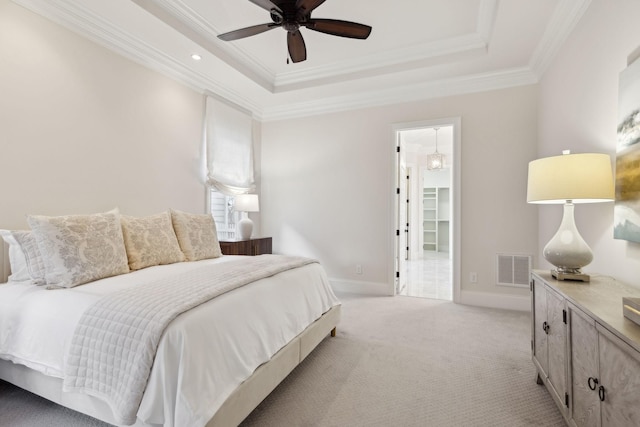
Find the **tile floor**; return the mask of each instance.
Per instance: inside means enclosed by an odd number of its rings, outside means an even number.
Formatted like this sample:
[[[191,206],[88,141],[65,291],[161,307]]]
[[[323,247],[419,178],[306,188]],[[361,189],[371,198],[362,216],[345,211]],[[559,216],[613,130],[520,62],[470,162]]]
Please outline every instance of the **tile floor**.
[[[406,282],[398,295],[447,300],[452,300],[452,283],[451,279],[452,263],[448,253],[425,251],[423,259],[407,261],[405,271]]]

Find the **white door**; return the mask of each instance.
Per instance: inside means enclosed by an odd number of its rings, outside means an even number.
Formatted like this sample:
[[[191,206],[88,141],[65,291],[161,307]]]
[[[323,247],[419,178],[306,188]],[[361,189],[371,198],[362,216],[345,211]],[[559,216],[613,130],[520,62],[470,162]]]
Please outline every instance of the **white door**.
[[[456,117],[426,121],[398,124],[394,125],[394,157],[393,174],[394,184],[393,188],[395,202],[393,210],[394,255],[393,264],[393,292],[397,295],[406,286],[411,285],[407,281],[407,260],[422,259],[423,248],[420,243],[423,239],[422,220],[422,196],[414,199],[416,183],[423,179],[420,168],[426,160],[427,153],[418,153],[417,157],[414,151],[407,150],[407,145],[412,143],[404,138],[409,133],[437,127],[449,127],[450,152],[445,155],[450,156],[446,166],[450,168],[451,184],[447,201],[452,217],[446,220],[448,227],[442,229],[443,236],[447,234],[450,257],[450,276],[451,296],[454,302],[459,302],[460,294],[460,237],[458,231],[460,216],[460,206],[459,193],[460,177],[459,156],[461,145],[460,129],[461,125],[460,119]],[[410,162],[404,162],[402,150],[412,153]],[[419,193],[422,194],[422,185],[419,185],[420,189]],[[415,171],[415,176],[411,175],[411,170]],[[417,158],[421,156],[425,159]]]
[[[400,165],[400,178],[399,211],[398,231],[400,230],[399,240],[398,261],[398,268],[399,276],[397,285],[396,294],[401,292],[405,287],[407,282],[407,278],[405,273],[406,269],[406,262],[409,258],[410,242],[410,235],[409,231],[410,221],[410,198],[408,169]]]

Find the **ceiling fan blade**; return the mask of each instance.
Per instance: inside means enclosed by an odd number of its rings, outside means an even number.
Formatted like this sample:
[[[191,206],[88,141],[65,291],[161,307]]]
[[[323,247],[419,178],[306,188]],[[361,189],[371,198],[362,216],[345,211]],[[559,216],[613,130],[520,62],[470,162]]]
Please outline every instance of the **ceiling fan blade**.
[[[279,6],[275,4],[270,0],[250,0],[251,2],[264,9],[268,11],[270,11],[273,9],[275,9],[281,12],[283,12],[282,11]]]
[[[299,16],[308,16],[315,9],[327,0],[297,0],[295,7]]]
[[[287,39],[289,54],[291,59],[294,63],[301,62],[306,60],[306,46],[302,35],[299,30],[287,33]]]
[[[240,39],[251,36],[259,34],[280,26],[279,24],[271,23],[266,24],[262,24],[244,28],[218,35],[218,38],[225,41],[230,41]]]
[[[353,22],[329,19],[309,19],[306,23],[301,24],[312,30],[332,35],[350,38],[365,39],[370,35],[372,28],[366,25]]]

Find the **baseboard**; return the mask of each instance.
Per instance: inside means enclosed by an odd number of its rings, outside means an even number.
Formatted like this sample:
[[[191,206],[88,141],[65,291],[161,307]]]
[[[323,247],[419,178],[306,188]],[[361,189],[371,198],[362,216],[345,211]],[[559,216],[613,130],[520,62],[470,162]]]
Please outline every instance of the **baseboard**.
[[[531,301],[529,295],[525,296],[509,295],[493,293],[469,291],[461,290],[458,303],[463,304],[483,307],[504,309],[520,311],[531,311]],[[358,281],[330,278],[329,280],[332,287],[336,292],[349,293],[363,295],[373,295],[388,296],[392,295],[392,290],[389,285],[385,283]]]
[[[392,290],[388,284],[375,282],[356,281],[330,278],[329,280],[334,291],[347,293],[367,295],[376,295],[389,296],[393,294]]]
[[[478,292],[461,290],[459,303],[468,305],[504,309],[522,311],[531,311],[531,302],[530,295],[524,296],[509,295],[483,292]]]

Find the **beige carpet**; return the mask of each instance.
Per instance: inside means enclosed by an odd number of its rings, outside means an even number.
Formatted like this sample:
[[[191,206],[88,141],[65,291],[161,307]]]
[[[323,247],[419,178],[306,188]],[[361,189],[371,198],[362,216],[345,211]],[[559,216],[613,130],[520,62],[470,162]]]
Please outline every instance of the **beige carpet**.
[[[341,296],[344,306],[342,323],[335,338],[325,340],[243,423],[243,427],[258,426],[565,426],[563,419],[545,388],[537,385],[530,350],[530,314],[464,306],[433,300],[403,297],[389,298],[366,298]]]
[[[565,426],[564,421],[545,388],[535,384],[535,373],[530,354],[530,314],[464,306],[433,300],[403,297],[363,297],[339,295],[343,303],[343,318],[336,337],[326,339],[245,421],[242,426],[516,426]],[[102,423],[61,408],[0,381],[0,426],[107,426]]]

